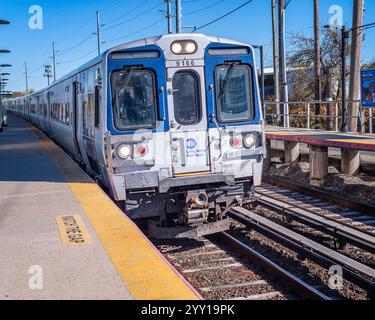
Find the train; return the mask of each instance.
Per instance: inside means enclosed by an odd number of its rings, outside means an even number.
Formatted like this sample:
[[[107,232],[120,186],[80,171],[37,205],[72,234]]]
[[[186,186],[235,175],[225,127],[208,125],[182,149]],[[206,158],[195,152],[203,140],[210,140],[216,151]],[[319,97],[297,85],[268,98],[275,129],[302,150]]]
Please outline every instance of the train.
[[[136,222],[147,221],[149,235],[158,238],[197,237],[227,230],[231,225],[226,213],[234,206],[251,207],[255,201],[253,187],[261,184],[263,160],[265,156],[265,124],[263,118],[254,47],[248,44],[225,38],[192,33],[182,33],[157,36],[134,41],[113,47],[50,85],[44,89],[23,97],[8,99],[4,102],[7,110],[20,116],[39,128],[71,156],[92,177],[105,188],[116,203]]]
[[[2,132],[3,131],[5,126],[7,126],[7,111],[5,107],[1,102],[1,100],[0,101],[0,132]],[[1,96],[0,98],[1,99]]]

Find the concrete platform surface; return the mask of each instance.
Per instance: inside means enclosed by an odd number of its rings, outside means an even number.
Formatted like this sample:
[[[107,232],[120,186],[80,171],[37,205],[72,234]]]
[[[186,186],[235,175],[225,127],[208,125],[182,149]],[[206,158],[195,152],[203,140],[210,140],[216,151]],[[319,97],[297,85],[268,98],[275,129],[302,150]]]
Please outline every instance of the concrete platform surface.
[[[13,115],[9,115],[8,126],[0,136],[0,299],[196,299],[200,297],[165,260],[134,224],[80,168],[57,146],[41,132],[23,120]]]

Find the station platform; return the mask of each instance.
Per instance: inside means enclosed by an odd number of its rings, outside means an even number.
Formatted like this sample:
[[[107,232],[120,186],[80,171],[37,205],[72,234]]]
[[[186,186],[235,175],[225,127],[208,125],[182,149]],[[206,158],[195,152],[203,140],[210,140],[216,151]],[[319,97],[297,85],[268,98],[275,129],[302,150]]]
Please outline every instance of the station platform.
[[[0,299],[132,299],[143,300],[158,299],[191,300],[200,299],[199,295],[162,256],[131,220],[118,208],[96,183],[83,172],[75,162],[41,132],[22,119],[10,114],[8,118],[8,126],[0,135]]]
[[[267,127],[266,132],[266,136],[268,140],[287,141],[291,141],[335,148],[350,149],[355,150],[375,152],[375,135],[371,134],[365,134],[347,133],[323,131],[298,128]]]

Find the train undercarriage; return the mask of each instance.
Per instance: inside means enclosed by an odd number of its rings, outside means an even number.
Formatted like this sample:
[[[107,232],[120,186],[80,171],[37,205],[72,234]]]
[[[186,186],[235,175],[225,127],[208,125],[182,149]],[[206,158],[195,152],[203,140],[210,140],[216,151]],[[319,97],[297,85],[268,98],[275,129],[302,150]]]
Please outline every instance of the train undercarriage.
[[[252,179],[243,179],[236,182],[232,185],[215,184],[184,187],[176,187],[172,188],[166,193],[159,193],[154,190],[150,190],[147,192],[128,192],[127,199],[125,205],[125,210],[129,217],[138,222],[142,220],[148,224],[148,232],[151,237],[159,239],[174,238],[194,238],[228,230],[230,227],[230,221],[227,217],[226,213],[234,206],[242,206],[250,209],[255,204],[255,197],[252,189],[253,183]]]

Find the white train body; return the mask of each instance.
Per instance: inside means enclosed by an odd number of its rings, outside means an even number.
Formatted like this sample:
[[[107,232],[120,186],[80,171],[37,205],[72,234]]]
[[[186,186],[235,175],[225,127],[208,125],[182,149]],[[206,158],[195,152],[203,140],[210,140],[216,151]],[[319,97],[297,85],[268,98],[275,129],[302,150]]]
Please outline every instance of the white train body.
[[[249,202],[252,185],[260,185],[264,150],[264,133],[262,112],[253,47],[231,40],[197,34],[173,34],[136,41],[112,48],[46,88],[28,96],[5,101],[6,108],[20,115],[37,126],[84,166],[85,170],[108,188],[115,201],[123,202],[127,214],[133,218],[157,218],[161,227],[176,216],[180,223],[191,226],[201,223],[208,224],[222,220],[226,209],[234,203]]]

